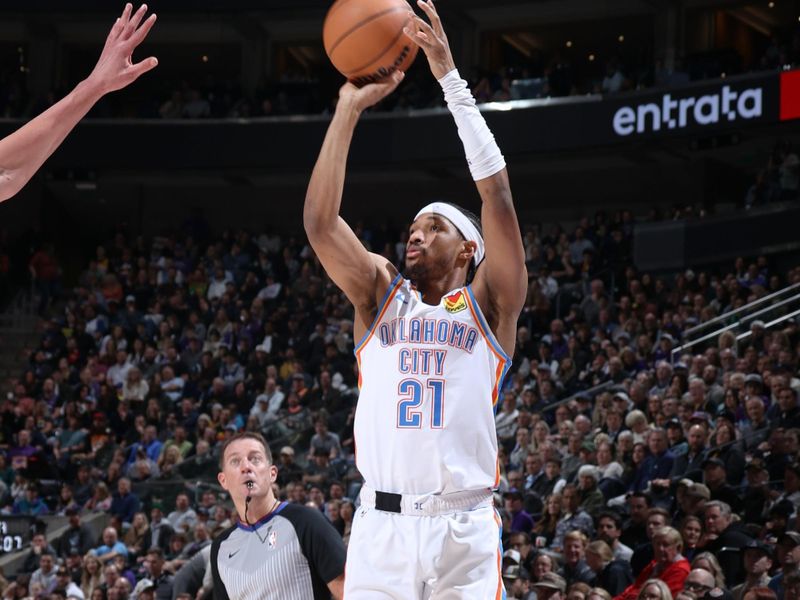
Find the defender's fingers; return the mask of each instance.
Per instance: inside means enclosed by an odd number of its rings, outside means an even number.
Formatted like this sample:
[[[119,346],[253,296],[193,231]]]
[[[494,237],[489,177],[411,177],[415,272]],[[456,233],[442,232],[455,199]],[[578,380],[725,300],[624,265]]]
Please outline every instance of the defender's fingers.
[[[142,25],[129,39],[132,49],[138,46],[146,37],[154,25],[157,19],[157,15],[154,13],[147,18]]]
[[[148,9],[147,4],[142,4],[136,12],[132,17],[126,26],[123,35],[124,39],[129,39],[134,33],[144,17]]]

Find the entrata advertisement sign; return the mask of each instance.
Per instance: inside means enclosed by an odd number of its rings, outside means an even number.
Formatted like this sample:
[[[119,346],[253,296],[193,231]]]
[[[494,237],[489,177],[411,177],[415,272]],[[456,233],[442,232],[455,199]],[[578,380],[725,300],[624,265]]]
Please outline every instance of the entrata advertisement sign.
[[[485,114],[506,155],[608,146],[640,141],[645,142],[688,135],[713,135],[758,126],[771,125],[790,119],[800,119],[800,69],[799,71],[754,73],[679,87],[602,96],[574,97],[532,102],[530,106],[517,105],[514,110],[503,110],[500,105]]]
[[[531,106],[518,105],[514,110],[503,110],[500,105],[485,114],[506,155],[608,146],[640,141],[645,142],[687,135],[713,135],[756,126],[771,125],[787,119],[800,118],[800,70],[785,72],[762,72],[678,87],[602,96],[575,97],[533,101]]]
[[[746,77],[738,81],[726,80],[715,85],[701,85],[657,94],[649,93],[627,98],[624,102],[611,98],[607,101],[615,104],[610,121],[612,132],[615,137],[628,139],[668,132],[683,133],[692,133],[707,129],[717,129],[740,126],[748,122],[776,121],[778,110],[777,78],[773,75],[756,77]]]
[[[699,97],[675,98],[669,93],[663,95],[659,102],[649,102],[631,106],[624,106],[618,109],[613,118],[613,128],[616,135],[623,136],[661,131],[662,127],[669,130],[682,129],[696,125],[704,126],[718,124],[722,121],[734,121],[738,118],[747,119],[756,119],[763,115],[763,91],[762,87],[750,88],[737,93],[726,84],[719,93],[706,94]]]

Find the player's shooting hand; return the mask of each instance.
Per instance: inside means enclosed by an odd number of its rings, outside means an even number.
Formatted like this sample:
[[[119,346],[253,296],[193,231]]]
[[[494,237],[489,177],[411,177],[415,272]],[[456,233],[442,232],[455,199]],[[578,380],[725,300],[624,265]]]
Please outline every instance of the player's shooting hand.
[[[430,24],[412,12],[411,16],[414,26],[404,28],[405,35],[419,46],[427,57],[432,73],[437,80],[456,68],[446,35],[439,16],[431,0],[417,0],[418,5],[428,17]]]
[[[342,86],[340,89],[338,106],[346,106],[356,109],[359,113],[374,105],[393,92],[404,78],[404,73],[401,71],[397,71],[381,82],[372,83],[359,87],[349,82]]]
[[[146,37],[156,20],[156,14],[151,14],[146,20],[147,5],[143,4],[136,12],[132,14],[132,6],[129,2],[125,7],[121,16],[115,23],[108,36],[100,57],[88,80],[98,87],[103,94],[121,89],[129,85],[144,73],[156,67],[159,61],[154,57],[150,57],[133,64],[132,55],[134,51]]]

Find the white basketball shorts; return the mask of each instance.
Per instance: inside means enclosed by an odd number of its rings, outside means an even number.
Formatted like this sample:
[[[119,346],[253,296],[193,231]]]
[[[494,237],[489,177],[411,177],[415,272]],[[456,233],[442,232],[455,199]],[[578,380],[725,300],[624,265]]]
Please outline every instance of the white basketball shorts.
[[[502,550],[500,517],[494,508],[490,491],[474,491],[455,494],[418,497],[403,496],[398,513],[375,509],[375,491],[365,487],[361,494],[361,505],[355,514],[347,553],[344,600],[504,600],[506,596],[501,577]]]

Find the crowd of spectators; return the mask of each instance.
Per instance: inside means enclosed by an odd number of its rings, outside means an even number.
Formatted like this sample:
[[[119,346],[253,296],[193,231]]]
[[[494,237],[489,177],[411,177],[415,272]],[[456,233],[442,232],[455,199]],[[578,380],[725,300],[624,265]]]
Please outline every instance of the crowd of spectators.
[[[679,59],[669,67],[660,59],[653,60],[645,54],[619,53],[613,56],[588,58],[581,53],[565,50],[538,52],[527,58],[490,70],[475,68],[465,72],[474,96],[480,102],[503,102],[516,99],[573,96],[593,93],[614,94],[634,90],[681,87],[689,83],[752,71],[781,69],[800,64],[800,30],[790,37],[773,36],[763,55],[754,64],[747,64],[733,51],[711,52]],[[251,97],[235,85],[207,82],[203,85],[184,85],[160,99],[157,114],[149,107],[146,115],[141,108],[139,116],[170,118],[238,118],[328,113],[333,109],[340,81],[325,76],[326,72],[318,69],[309,73],[287,72],[270,84],[261,88]],[[441,90],[431,78],[425,65],[415,65],[396,93],[385,99],[371,110],[381,112],[401,111],[442,106]],[[326,63],[321,69],[330,70]]]
[[[358,394],[351,306],[326,276],[304,237],[231,230],[215,237],[203,226],[146,240],[119,234],[96,248],[76,282],[56,282],[41,306],[43,335],[0,410],[0,505],[5,514],[68,516],[69,529],[58,538],[37,531],[20,572],[7,574],[3,598],[193,598],[209,590],[204,578],[211,539],[238,518],[214,481],[218,447],[238,430],[260,431],[270,441],[278,468],[277,497],[319,508],[347,541],[361,481],[354,462],[353,417]],[[791,600],[799,594],[800,419],[798,365],[800,330],[795,322],[768,332],[756,321],[745,344],[729,333],[692,354],[671,355],[686,329],[800,279],[800,269],[777,273],[766,258],[736,261],[732,268],[658,277],[637,271],[631,264],[632,214],[623,212],[583,219],[572,228],[523,228],[530,292],[519,324],[514,366],[506,379],[496,420],[502,478],[496,498],[503,524],[503,575],[511,598],[606,600],[726,598]],[[359,225],[355,232],[370,249],[401,265],[407,236],[402,229]],[[100,511],[111,518],[100,536],[93,536],[85,521]],[[37,251],[37,264],[48,264],[53,248]]]
[[[748,209],[755,206],[784,201],[795,201],[798,197],[798,190],[800,186],[800,159],[790,140],[780,140],[774,147],[764,167],[757,170],[754,183],[747,189],[743,205]]]
[[[616,56],[600,57],[566,49],[542,53],[537,52],[527,61],[504,67],[495,72],[476,75],[472,81],[473,92],[480,102],[503,101],[531,97],[555,97],[581,95],[590,93],[613,94],[634,90],[671,88],[684,86],[692,82],[706,80],[754,71],[778,70],[800,66],[800,29],[790,34],[772,36],[762,55],[751,64],[747,64],[733,49],[714,50],[677,59],[669,67],[662,58],[649,59],[644,55],[632,55],[619,52]]]
[[[733,50],[716,50],[676,60],[669,68],[662,59],[650,57],[645,50],[598,57],[569,49],[536,50],[527,58],[517,57],[501,68],[463,70],[478,102],[503,101],[525,98],[574,96],[592,93],[613,94],[633,90],[675,87],[698,81],[756,70],[774,70],[800,65],[800,31],[772,35],[761,57],[749,65]],[[328,113],[332,110],[340,81],[332,75],[332,67],[326,62],[318,65],[307,65],[304,71],[293,69],[280,73],[253,93],[246,93],[235,80],[219,81],[210,76],[203,80],[186,81],[162,89],[152,88],[145,95],[131,92],[137,99],[125,101],[105,99],[88,116],[108,118],[122,117],[179,119],[240,118]],[[27,91],[27,72],[14,63],[8,63],[0,72],[0,117],[11,118],[29,117],[42,112],[64,94],[54,89],[41,97],[31,97]],[[397,92],[371,110],[387,112],[442,106],[441,92],[424,69],[416,65]]]

